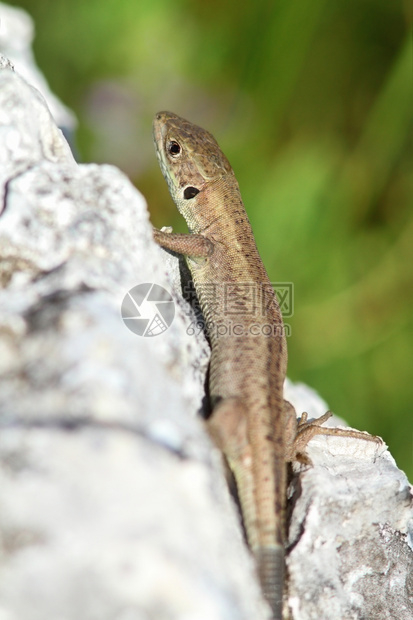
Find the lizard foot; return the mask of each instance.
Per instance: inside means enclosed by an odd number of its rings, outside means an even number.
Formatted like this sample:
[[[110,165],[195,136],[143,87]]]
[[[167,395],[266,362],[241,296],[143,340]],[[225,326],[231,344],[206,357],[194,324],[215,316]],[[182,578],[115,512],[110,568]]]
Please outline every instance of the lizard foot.
[[[311,421],[308,421],[308,415],[305,411],[296,425],[295,434],[287,444],[287,450],[286,459],[288,462],[297,461],[307,465],[311,465],[311,459],[305,454],[305,449],[309,441],[316,435],[324,435],[348,437],[370,441],[380,444],[382,441],[379,437],[371,435],[366,432],[343,428],[331,427],[325,427],[321,426],[333,415],[329,410],[325,414]],[[289,403],[288,406],[292,407]]]

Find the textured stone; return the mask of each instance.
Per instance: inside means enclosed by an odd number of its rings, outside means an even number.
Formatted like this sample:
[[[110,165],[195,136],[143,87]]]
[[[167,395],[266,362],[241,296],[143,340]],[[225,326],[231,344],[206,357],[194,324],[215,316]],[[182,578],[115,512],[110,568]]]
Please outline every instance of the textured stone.
[[[57,125],[69,133],[75,130],[77,123],[75,116],[72,111],[59,100],[52,92],[44,76],[36,65],[32,49],[32,44],[34,37],[34,24],[27,12],[20,8],[0,3],[1,26],[0,31],[0,52],[9,59],[19,73],[23,77],[41,93],[45,99]]]
[[[185,333],[193,318],[184,301],[175,294],[160,251],[153,242],[145,203],[141,195],[119,171],[109,166],[77,165],[40,96],[4,63],[0,76],[1,109],[0,146],[8,165],[0,227],[0,462],[1,547],[0,576],[0,617],[15,620],[99,618],[248,618],[259,603],[259,589],[251,578],[252,568],[221,474],[219,458],[194,415],[201,406],[208,351],[205,341]],[[126,328],[120,314],[122,300],[127,291],[141,282],[154,282],[172,291],[176,304],[176,317],[166,333],[152,338],[138,337]],[[246,573],[250,577],[246,586],[241,586]]]
[[[298,467],[290,488],[294,507],[290,524],[289,539],[290,552],[288,558],[289,584],[289,602],[294,620],[345,618],[358,619],[371,618],[407,620],[413,617],[413,593],[411,583],[413,564],[412,541],[413,517],[411,488],[404,474],[399,470],[386,448],[367,441],[338,437],[318,436],[310,442],[308,450],[313,466],[298,474]]]

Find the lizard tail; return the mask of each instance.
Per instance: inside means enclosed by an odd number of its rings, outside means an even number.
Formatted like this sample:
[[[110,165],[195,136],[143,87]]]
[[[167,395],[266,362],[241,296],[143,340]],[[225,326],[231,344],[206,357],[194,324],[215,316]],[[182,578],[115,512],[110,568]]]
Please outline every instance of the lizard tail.
[[[271,607],[273,616],[273,620],[282,620],[282,607],[284,576],[284,550],[281,544],[269,547],[259,547],[253,552],[256,558],[259,576],[265,598]]]

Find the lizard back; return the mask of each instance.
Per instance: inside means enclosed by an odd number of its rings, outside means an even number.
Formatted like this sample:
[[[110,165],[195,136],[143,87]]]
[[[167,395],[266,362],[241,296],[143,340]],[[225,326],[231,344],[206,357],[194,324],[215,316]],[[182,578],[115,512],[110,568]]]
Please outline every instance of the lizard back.
[[[285,502],[286,486],[283,405],[283,386],[287,363],[287,350],[282,318],[278,302],[256,246],[250,223],[243,204],[238,184],[229,162],[210,133],[169,112],[156,114],[154,122],[154,138],[159,162],[173,199],[188,224],[190,235],[159,234],[155,237],[160,244],[186,256],[204,317],[211,346],[209,390],[213,410],[209,422],[211,436],[224,454],[235,477],[247,539],[256,560],[264,593],[273,610],[274,618],[281,618]]]

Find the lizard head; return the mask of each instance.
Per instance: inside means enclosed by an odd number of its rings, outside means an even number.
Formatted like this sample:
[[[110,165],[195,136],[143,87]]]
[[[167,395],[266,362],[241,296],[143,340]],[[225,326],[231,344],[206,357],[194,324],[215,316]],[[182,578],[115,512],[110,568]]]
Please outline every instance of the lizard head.
[[[229,174],[233,174],[232,168],[211,133],[170,112],[158,112],[154,118],[153,127],[154,141],[158,159],[162,172],[168,184],[170,193],[180,211],[184,213],[187,201],[193,198],[209,184]]]

